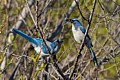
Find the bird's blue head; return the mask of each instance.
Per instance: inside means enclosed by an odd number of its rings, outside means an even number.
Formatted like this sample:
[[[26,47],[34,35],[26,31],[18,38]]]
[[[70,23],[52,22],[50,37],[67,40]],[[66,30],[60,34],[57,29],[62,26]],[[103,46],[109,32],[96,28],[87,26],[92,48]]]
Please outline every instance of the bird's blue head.
[[[70,22],[74,25],[77,26],[82,26],[79,20],[77,19],[79,18],[71,18],[73,19],[68,19],[65,21]]]

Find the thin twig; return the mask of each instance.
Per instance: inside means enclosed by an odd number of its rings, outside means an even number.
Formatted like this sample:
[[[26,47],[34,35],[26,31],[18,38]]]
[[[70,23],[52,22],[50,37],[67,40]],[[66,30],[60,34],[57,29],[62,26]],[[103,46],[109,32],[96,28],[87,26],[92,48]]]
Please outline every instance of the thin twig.
[[[79,11],[81,16],[82,16],[82,18],[88,22],[88,18],[87,20],[83,15],[81,10],[79,6],[79,3],[75,0],[73,1],[75,1]]]

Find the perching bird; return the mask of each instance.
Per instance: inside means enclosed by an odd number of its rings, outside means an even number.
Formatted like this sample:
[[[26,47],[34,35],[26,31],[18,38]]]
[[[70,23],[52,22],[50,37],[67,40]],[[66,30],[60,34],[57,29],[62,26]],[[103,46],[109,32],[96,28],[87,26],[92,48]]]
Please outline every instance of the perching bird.
[[[79,43],[81,43],[83,39],[85,36],[85,32],[86,32],[85,28],[81,25],[80,21],[76,18],[72,18],[74,19],[67,19],[66,21],[73,23],[72,24],[72,32],[75,40]],[[91,55],[93,59],[94,64],[98,67],[99,66],[97,60],[97,59],[94,52],[92,48],[93,46],[90,38],[88,34],[86,35],[85,44],[90,51]]]
[[[42,39],[38,38],[33,38],[24,33],[17,29],[13,28],[12,31],[13,33],[17,33],[18,34],[30,42],[31,42],[32,45],[37,53],[40,53],[41,57],[45,57],[49,56],[48,52],[45,45],[43,44]],[[52,55],[55,55],[59,50],[61,46],[62,40],[55,40],[51,42],[46,40],[45,41],[48,47],[48,49]]]

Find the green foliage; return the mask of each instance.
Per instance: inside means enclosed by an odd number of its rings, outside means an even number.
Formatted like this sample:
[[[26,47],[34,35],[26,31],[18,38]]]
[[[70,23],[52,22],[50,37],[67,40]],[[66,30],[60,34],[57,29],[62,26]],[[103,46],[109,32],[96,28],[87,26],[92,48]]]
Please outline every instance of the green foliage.
[[[37,77],[38,73],[42,70],[43,70],[45,66],[45,62],[44,64],[43,62],[38,70],[37,69],[33,77],[35,77],[33,78]]]

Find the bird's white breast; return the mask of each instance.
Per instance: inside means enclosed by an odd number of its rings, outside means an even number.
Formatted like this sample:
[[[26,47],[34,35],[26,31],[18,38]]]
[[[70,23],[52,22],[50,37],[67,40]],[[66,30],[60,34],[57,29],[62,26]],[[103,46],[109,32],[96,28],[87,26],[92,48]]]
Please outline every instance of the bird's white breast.
[[[46,54],[42,51],[41,46],[36,46],[38,47],[34,47],[35,50],[38,54],[39,52],[41,56],[48,56],[50,54]]]
[[[84,35],[80,29],[81,28],[75,29],[74,25],[72,25],[72,30],[74,38],[78,43],[82,43],[81,42],[83,39],[85,35]]]
[[[41,47],[40,46],[37,46],[35,47],[34,48],[37,53],[39,53],[41,52]]]

